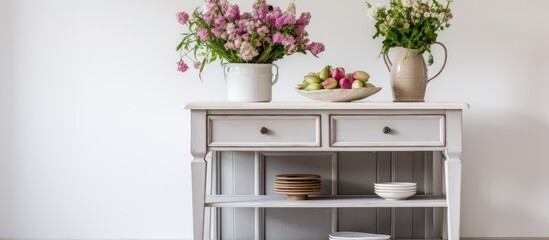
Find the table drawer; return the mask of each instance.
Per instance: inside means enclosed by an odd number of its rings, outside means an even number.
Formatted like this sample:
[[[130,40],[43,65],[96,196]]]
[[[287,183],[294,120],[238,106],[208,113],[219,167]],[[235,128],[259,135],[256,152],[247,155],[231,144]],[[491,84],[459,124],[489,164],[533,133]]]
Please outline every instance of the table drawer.
[[[333,115],[330,119],[330,125],[331,131],[330,142],[331,146],[445,146],[445,119],[443,115],[378,115],[374,116],[368,115]]]
[[[284,147],[300,146],[320,146],[320,116],[315,115],[307,116],[292,116],[286,115],[282,116],[262,115],[256,115],[252,116],[246,115],[231,115],[227,116],[208,116],[208,146],[215,147],[255,147],[260,146],[267,147],[271,146],[275,147],[286,146]]]

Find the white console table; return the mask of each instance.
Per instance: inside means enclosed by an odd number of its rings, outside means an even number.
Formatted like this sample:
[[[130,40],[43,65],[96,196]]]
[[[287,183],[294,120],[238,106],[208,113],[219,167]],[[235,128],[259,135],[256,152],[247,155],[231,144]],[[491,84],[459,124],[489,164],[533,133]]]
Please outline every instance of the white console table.
[[[216,103],[200,102],[187,104],[185,108],[191,110],[192,191],[193,209],[193,231],[195,240],[209,239],[209,213],[211,208],[223,207],[266,208],[313,208],[424,207],[447,207],[447,231],[449,240],[458,240],[460,223],[461,162],[462,140],[462,111],[470,106],[464,103],[372,103],[368,102],[338,103],[309,102],[305,103]],[[368,151],[442,151],[445,159],[445,194],[438,196],[420,196],[400,201],[387,201],[375,196],[361,196],[355,197],[339,196],[315,197],[305,201],[287,201],[284,196],[257,195],[253,196],[206,196],[206,154],[211,151],[323,152]]]

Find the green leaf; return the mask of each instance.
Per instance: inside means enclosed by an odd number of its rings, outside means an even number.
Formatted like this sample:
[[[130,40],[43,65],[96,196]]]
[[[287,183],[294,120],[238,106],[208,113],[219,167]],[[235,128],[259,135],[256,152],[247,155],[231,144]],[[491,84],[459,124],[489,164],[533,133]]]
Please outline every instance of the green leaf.
[[[179,51],[184,43],[184,40],[183,40],[177,45],[176,50],[177,51]]]
[[[199,78],[201,81],[202,83],[203,81],[202,77],[201,75],[206,64],[206,60],[207,61],[205,57],[201,63],[200,69],[199,72]]]
[[[218,55],[214,53],[213,52],[209,62],[211,63],[217,60],[218,56]]]

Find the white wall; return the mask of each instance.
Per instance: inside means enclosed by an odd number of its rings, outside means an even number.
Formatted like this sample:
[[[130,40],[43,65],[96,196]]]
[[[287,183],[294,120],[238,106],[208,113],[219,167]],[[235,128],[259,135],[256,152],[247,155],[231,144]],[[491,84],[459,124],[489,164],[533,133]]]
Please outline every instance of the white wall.
[[[201,83],[194,72],[182,75],[174,70],[178,54],[173,51],[181,31],[173,15],[180,9],[192,10],[202,2],[198,0],[161,1],[101,0],[0,0],[0,238],[64,238],[77,239],[118,238],[191,238],[189,114],[179,107],[186,102],[225,100],[225,87],[218,64],[210,65],[204,74],[205,84]],[[549,87],[548,59],[549,21],[546,17],[549,2],[542,0],[515,1],[507,0],[461,0],[454,3],[454,26],[441,34],[439,40],[447,44],[450,52],[448,66],[441,77],[429,85],[427,101],[463,101],[471,104],[472,109],[465,112],[462,233],[466,237],[549,237],[549,190],[549,163],[545,146],[549,139],[549,97],[545,92]],[[274,88],[274,101],[307,101],[291,89],[305,73],[329,64],[355,69],[363,68],[371,73],[373,82],[386,89],[368,99],[374,101],[391,101],[387,70],[377,57],[381,41],[370,39],[374,29],[365,15],[362,0],[342,1],[297,1],[298,11],[311,11],[314,16],[310,31],[314,39],[326,43],[327,50],[319,59],[309,56],[293,56],[278,62],[282,70],[281,80]],[[276,4],[286,4],[288,0],[270,0]],[[250,0],[239,0],[234,2],[249,5]]]

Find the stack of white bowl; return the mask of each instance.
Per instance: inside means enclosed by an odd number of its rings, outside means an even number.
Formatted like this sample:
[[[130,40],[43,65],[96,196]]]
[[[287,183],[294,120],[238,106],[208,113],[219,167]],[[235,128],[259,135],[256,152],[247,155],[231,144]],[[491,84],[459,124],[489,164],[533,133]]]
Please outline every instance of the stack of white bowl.
[[[390,235],[383,235],[367,233],[357,232],[334,232],[329,234],[329,239],[332,240],[386,240],[390,239]]]
[[[374,183],[375,193],[379,196],[387,200],[399,200],[406,199],[416,194],[417,190],[417,183],[407,182],[388,182],[386,183]]]

